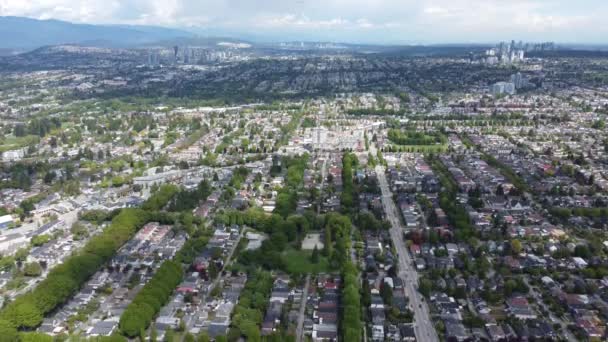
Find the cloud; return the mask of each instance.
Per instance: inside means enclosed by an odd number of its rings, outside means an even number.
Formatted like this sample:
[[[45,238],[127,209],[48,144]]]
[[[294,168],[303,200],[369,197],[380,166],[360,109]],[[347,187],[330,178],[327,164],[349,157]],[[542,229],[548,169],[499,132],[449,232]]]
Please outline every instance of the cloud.
[[[608,26],[601,13],[608,13],[608,3],[604,0],[478,0],[307,0],[170,0],[157,1],[137,0],[0,0],[0,15],[24,16],[43,19],[53,18],[78,22],[112,24],[139,24],[175,27],[203,27],[251,33],[271,33],[275,35],[284,35],[285,39],[296,38],[321,40],[325,37],[347,41],[393,41],[442,42],[475,41],[490,42],[505,39],[572,41],[581,40],[603,42],[608,34]]]
[[[262,17],[256,19],[253,24],[260,28],[293,29],[327,29],[344,27],[350,25],[350,21],[340,18],[334,18],[322,20],[314,20],[304,15],[284,14],[286,15]]]

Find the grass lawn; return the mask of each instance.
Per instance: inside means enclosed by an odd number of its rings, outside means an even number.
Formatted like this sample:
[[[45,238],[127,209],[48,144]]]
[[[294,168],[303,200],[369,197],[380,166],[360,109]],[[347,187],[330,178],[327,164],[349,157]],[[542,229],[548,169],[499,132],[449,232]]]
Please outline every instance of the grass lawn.
[[[288,273],[295,274],[317,273],[330,272],[332,269],[327,258],[321,255],[321,251],[319,251],[319,263],[313,264],[311,260],[312,251],[294,250],[287,250],[282,255],[285,262]]]
[[[3,152],[20,148],[35,144],[39,141],[39,137],[32,135],[27,135],[29,136],[19,137],[9,136],[5,138],[0,140],[0,152]]]

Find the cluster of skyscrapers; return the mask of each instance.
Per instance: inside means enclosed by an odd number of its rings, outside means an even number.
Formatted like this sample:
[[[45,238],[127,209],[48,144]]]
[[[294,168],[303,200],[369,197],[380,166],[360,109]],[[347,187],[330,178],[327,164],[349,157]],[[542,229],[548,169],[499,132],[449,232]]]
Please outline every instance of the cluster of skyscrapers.
[[[163,64],[167,65],[182,64],[188,65],[221,62],[234,56],[232,51],[225,49],[214,49],[198,47],[183,47],[175,46],[169,50],[165,48],[161,49],[149,50],[147,64],[150,67],[157,67]]]
[[[486,56],[486,63],[491,64],[496,64],[500,63],[505,64],[510,64],[520,62],[524,60],[525,56],[524,44],[520,41],[519,43],[515,43],[515,41],[511,41],[511,43],[509,44],[502,42],[496,47],[486,50],[485,54]]]
[[[510,64],[524,61],[526,52],[550,51],[555,49],[555,45],[553,42],[533,43],[524,43],[520,41],[516,43],[513,39],[510,43],[500,42],[496,47],[486,50],[485,53],[484,59],[487,64]]]
[[[530,87],[531,83],[519,72],[510,76],[510,82],[498,82],[492,85],[490,88],[491,93],[494,95],[511,94],[509,95],[515,94],[517,90],[525,88]]]

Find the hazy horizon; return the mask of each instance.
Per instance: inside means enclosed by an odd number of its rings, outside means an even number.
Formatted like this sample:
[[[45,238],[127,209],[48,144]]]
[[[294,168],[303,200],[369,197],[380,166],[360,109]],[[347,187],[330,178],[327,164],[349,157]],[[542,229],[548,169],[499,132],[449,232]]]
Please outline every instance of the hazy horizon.
[[[564,0],[549,1],[543,0],[513,0],[508,2],[491,0],[441,0],[420,2],[408,0],[380,0],[371,2],[359,0],[293,1],[264,0],[260,1],[230,0],[217,1],[171,0],[160,2],[146,2],[138,0],[117,1],[76,0],[36,0],[25,2],[0,0],[0,16],[17,16],[38,19],[54,19],[86,24],[121,25],[147,25],[181,29],[200,34],[222,34],[268,41],[324,41],[375,44],[445,44],[456,43],[487,44],[503,40],[544,41],[583,44],[607,44],[608,25],[602,17],[602,13],[608,13],[608,3],[597,0],[582,0],[575,4]]]

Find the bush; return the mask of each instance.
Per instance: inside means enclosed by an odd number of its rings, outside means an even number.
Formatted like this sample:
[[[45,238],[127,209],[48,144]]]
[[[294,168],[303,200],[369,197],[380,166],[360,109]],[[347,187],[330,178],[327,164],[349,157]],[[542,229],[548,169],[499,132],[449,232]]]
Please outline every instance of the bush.
[[[36,277],[40,276],[42,272],[42,268],[38,262],[33,262],[25,265],[23,270],[24,274],[25,275],[31,277]]]

